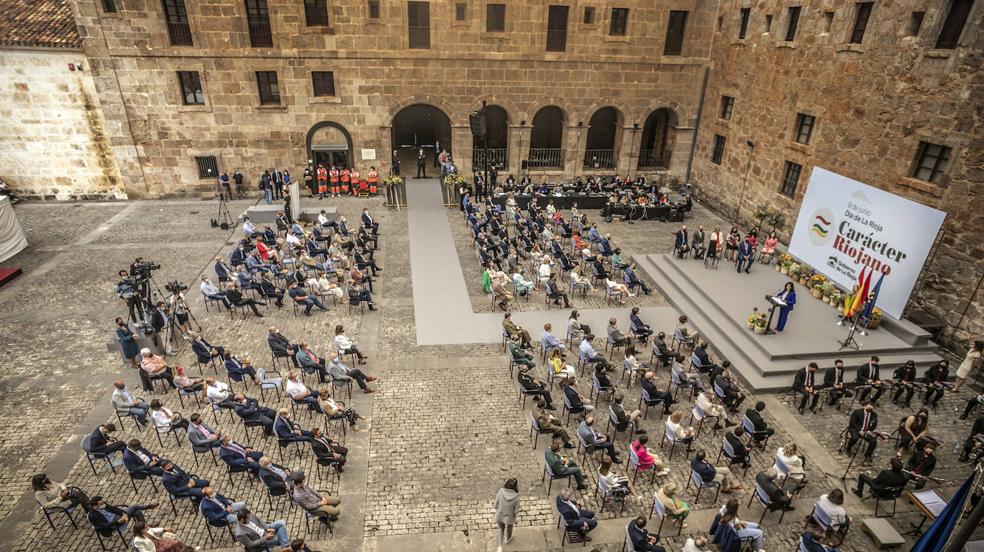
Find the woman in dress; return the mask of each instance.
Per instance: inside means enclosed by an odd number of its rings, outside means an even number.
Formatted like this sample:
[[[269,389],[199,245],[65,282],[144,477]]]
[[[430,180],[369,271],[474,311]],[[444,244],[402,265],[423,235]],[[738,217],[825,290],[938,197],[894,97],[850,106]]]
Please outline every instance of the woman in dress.
[[[115,320],[117,326],[116,331],[116,335],[120,343],[121,351],[124,358],[129,361],[133,368],[139,368],[137,358],[139,355],[139,347],[132,332],[124,319],[117,317]]]
[[[667,515],[671,517],[673,526],[679,526],[686,529],[688,525],[685,521],[690,511],[689,505],[685,502],[675,497],[680,487],[675,482],[669,482],[659,488],[656,494],[656,498],[662,504]]]
[[[32,477],[32,487],[36,500],[45,508],[70,508],[80,504],[86,512],[90,507],[90,501],[88,496],[78,488],[69,488],[63,484],[49,479],[43,472]]]
[[[737,228],[738,227],[732,227],[726,239],[725,246],[725,258],[728,260],[735,260],[737,253],[738,247],[741,241],[741,236]]]
[[[133,525],[133,541],[132,546],[135,552],[193,552],[200,549],[186,545],[179,540],[169,528],[155,527],[150,526],[142,522],[136,521]]]
[[[974,346],[969,350],[965,358],[956,371],[956,383],[953,389],[954,392],[958,391],[962,386],[969,375],[975,364],[979,362],[982,355],[982,350],[984,350],[984,341],[979,340],[974,342]]]
[[[774,232],[771,232],[765,240],[759,257],[759,261],[766,264],[771,263],[775,253],[778,242],[778,240]]]
[[[628,477],[619,473],[613,468],[613,464],[611,459],[607,457],[603,457],[598,470],[599,478],[605,481],[606,486],[613,497],[613,498],[622,499],[628,495],[636,496],[636,493]]]

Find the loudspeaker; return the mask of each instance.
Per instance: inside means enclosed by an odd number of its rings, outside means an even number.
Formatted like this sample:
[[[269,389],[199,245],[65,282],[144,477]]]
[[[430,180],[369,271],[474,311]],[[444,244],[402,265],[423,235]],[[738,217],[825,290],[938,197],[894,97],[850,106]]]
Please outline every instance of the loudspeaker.
[[[487,132],[486,120],[484,115],[478,112],[474,112],[469,115],[469,121],[472,135],[475,137],[484,137]]]

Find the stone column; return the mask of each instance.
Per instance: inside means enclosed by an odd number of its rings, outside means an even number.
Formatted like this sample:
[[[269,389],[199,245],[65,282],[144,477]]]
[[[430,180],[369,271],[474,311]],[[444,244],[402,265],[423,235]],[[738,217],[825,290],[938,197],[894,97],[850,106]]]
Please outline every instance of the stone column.
[[[624,177],[635,178],[642,132],[642,128],[636,125],[630,126],[622,126],[622,139],[616,166],[618,173]]]
[[[675,128],[674,144],[668,169],[671,175],[679,177],[682,183],[686,175],[686,170],[691,148],[694,138],[695,127],[691,124],[684,126],[682,125]]]
[[[451,124],[452,140],[452,154],[458,173],[466,176],[472,173],[471,145],[472,139],[470,125],[457,125]],[[436,176],[440,176],[439,170]]]
[[[301,220],[301,210],[300,193],[299,188],[303,181],[292,180],[288,188],[288,190],[292,215],[295,220]]]
[[[583,174],[583,161],[585,153],[589,126],[587,125],[577,126],[577,124],[571,124],[566,129],[566,135],[563,142],[565,146],[564,149],[565,158],[563,176],[570,177]]]
[[[508,172],[516,176],[517,181],[521,180],[520,176],[522,173],[522,162],[527,156],[529,150],[532,127],[528,125],[510,125],[509,149],[508,153],[509,157],[509,163]]]

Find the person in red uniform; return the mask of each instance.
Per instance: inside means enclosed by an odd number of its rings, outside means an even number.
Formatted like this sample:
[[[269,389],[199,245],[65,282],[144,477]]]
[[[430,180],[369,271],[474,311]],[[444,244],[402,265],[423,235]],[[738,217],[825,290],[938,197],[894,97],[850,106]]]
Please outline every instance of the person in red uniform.
[[[320,163],[317,170],[317,179],[318,187],[319,199],[323,199],[328,190],[327,181],[328,178],[326,168]]]
[[[378,192],[378,174],[375,167],[370,167],[368,174],[368,180],[369,194],[374,195]]]
[[[330,194],[333,196],[337,196],[339,191],[339,172],[337,168],[333,165],[331,170],[329,174],[330,176]]]
[[[341,194],[346,194],[349,192],[350,178],[350,173],[347,168],[343,168],[340,173],[341,185]]]
[[[357,195],[358,191],[358,187],[360,178],[360,174],[356,168],[353,168],[350,172],[350,177],[351,183],[350,192],[352,196]]]

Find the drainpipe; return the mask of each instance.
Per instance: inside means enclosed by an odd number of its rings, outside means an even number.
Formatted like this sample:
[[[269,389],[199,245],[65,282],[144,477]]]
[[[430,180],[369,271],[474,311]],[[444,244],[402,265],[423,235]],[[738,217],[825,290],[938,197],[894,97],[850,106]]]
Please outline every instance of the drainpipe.
[[[685,181],[685,185],[689,187],[691,183],[691,176],[693,163],[702,116],[702,112],[705,99],[706,91],[709,74],[709,65],[705,70],[702,82],[696,119],[687,167]]]

